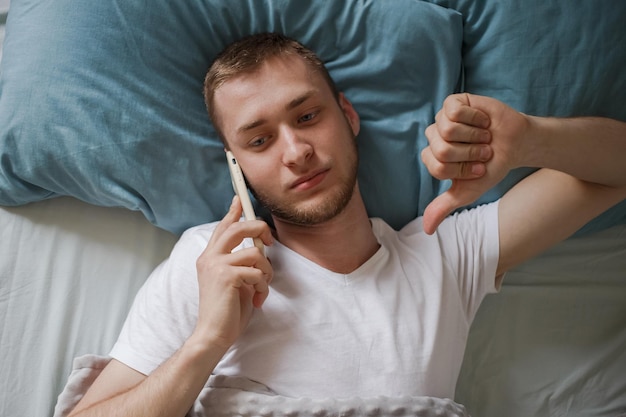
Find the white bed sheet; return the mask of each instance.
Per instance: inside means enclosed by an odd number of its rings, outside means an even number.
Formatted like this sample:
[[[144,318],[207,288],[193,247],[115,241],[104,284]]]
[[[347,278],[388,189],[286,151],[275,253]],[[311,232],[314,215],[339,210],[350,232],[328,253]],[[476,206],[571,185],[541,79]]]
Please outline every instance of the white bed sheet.
[[[569,239],[542,255],[520,266],[506,275],[501,293],[488,296],[481,306],[473,325],[457,390],[457,401],[466,405],[473,416],[561,416],[573,417],[626,416],[626,225],[619,225],[592,235]]]
[[[570,240],[508,274],[501,293],[487,297],[473,326],[456,398],[475,417],[581,416],[612,417],[626,414],[626,224],[593,235]],[[95,207],[70,198],[60,198],[15,208],[0,208],[0,416],[51,416],[57,399],[70,372],[73,358],[85,354],[106,355],[116,338],[135,293],[153,268],[167,256],[177,238],[147,223],[141,214],[123,209]]]
[[[66,380],[74,357],[88,353],[107,354],[116,339],[122,323],[137,290],[154,267],[167,256],[176,240],[174,236],[149,224],[141,214],[123,209],[94,207],[70,198],[61,198],[15,208],[0,208],[0,417],[51,416],[56,399]]]

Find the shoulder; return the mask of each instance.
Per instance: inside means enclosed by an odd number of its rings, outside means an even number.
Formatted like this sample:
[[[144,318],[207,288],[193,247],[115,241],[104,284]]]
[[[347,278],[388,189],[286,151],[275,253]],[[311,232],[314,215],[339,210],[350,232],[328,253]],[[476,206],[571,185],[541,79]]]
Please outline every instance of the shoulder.
[[[458,232],[458,228],[469,229],[473,229],[497,226],[499,200],[494,202],[467,209],[462,210],[452,214],[446,218],[432,236],[439,237]],[[371,218],[372,227],[377,237],[385,236],[412,237],[426,237],[430,236],[424,231],[423,222],[423,217],[419,216],[407,224],[399,230],[395,230],[383,220],[379,218]]]
[[[498,222],[498,212],[499,200],[491,203],[481,205],[454,213],[446,218],[440,227],[438,232],[449,234],[480,235],[490,235],[494,233],[497,238]]]
[[[479,248],[486,244],[490,247],[497,246],[499,242],[498,227],[498,201],[491,203],[460,211],[447,217],[431,236],[424,231],[422,216],[418,217],[399,230],[395,230],[381,219],[375,218],[371,219],[374,233],[381,243],[385,243],[394,246],[403,246],[413,250],[424,251],[428,248],[438,248],[444,253],[454,253],[464,250],[468,245],[475,246]]]

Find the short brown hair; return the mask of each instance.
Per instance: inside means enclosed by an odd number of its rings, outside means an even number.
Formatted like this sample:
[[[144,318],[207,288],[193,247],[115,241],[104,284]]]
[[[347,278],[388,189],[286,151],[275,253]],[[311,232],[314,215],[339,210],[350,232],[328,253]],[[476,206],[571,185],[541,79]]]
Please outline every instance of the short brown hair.
[[[217,89],[229,80],[239,75],[252,72],[259,68],[266,60],[273,57],[295,55],[299,56],[313,69],[321,74],[328,84],[334,96],[338,99],[339,92],[326,67],[319,57],[312,51],[297,41],[278,33],[260,33],[245,37],[227,46],[217,57],[207,72],[204,83],[204,97],[209,117],[222,141],[226,144],[225,139],[217,123],[214,102],[214,95]]]

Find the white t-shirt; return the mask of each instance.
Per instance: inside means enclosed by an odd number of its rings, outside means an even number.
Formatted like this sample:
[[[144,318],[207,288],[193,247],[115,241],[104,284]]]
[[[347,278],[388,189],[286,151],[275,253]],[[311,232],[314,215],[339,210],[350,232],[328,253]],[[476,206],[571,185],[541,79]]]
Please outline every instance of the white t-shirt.
[[[323,268],[277,242],[266,251],[275,272],[270,293],[262,308],[255,311],[248,327],[214,370],[214,374],[245,377],[263,384],[278,394],[293,397],[328,398],[417,395],[453,398],[471,322],[482,300],[487,293],[496,291],[495,276],[499,252],[497,202],[448,217],[432,237],[423,232],[421,217],[397,232],[379,219],[372,219],[373,230],[381,246],[372,258],[351,274],[338,274]],[[197,315],[198,295],[195,262],[207,243],[216,224],[208,224],[189,229],[180,239],[168,260],[157,268],[139,292],[111,356],[144,374],[148,374],[174,354],[193,331]]]

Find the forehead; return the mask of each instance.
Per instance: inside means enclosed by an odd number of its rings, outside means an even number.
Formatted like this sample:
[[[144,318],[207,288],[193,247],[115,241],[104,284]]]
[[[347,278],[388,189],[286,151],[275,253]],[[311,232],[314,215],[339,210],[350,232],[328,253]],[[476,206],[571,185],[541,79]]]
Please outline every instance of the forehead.
[[[253,71],[236,76],[227,81],[215,91],[214,102],[217,117],[224,134],[227,138],[241,123],[250,123],[250,119],[265,118],[271,110],[280,110],[295,98],[307,92],[314,92],[318,94],[332,94],[330,88],[321,74],[310,66],[305,60],[296,55],[283,56],[270,58]]]

